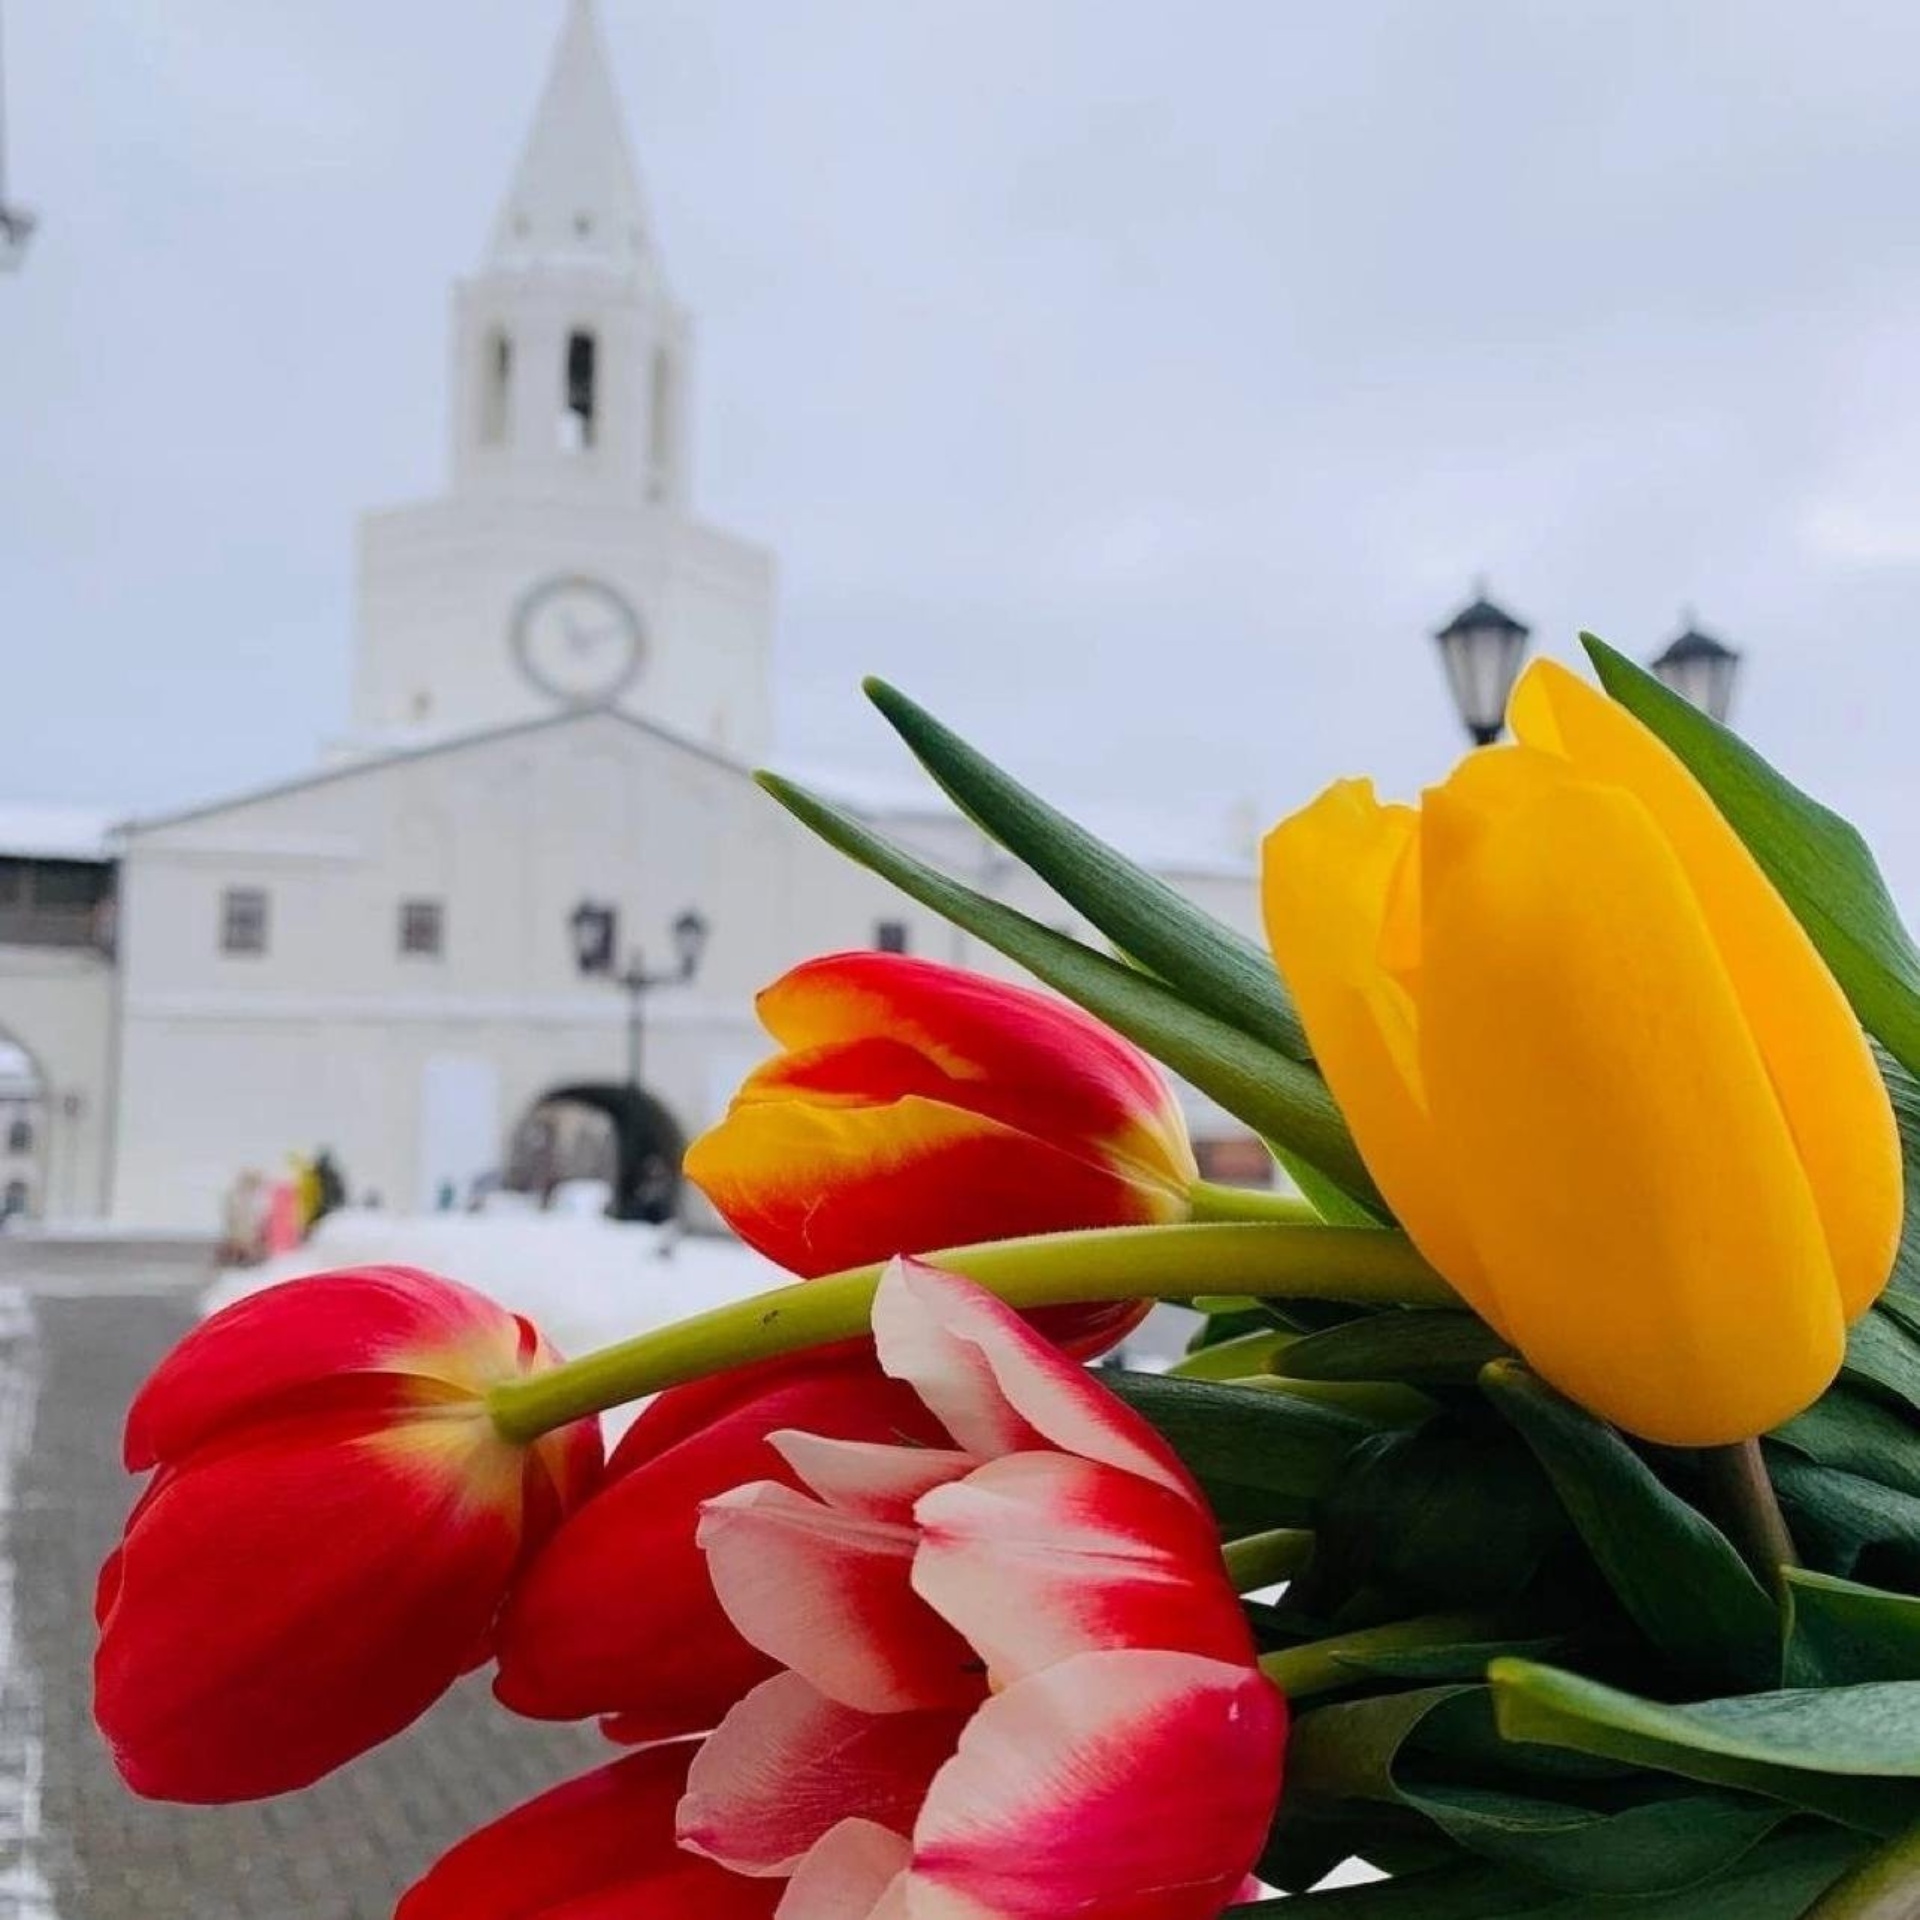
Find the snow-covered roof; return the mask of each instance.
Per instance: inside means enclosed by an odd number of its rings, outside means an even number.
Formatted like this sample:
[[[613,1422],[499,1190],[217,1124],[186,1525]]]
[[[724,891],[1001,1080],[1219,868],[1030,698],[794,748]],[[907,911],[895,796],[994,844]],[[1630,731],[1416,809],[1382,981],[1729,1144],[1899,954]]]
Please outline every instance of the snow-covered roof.
[[[123,810],[39,804],[0,804],[0,857],[100,861],[112,858],[111,842],[115,828],[124,815]]]

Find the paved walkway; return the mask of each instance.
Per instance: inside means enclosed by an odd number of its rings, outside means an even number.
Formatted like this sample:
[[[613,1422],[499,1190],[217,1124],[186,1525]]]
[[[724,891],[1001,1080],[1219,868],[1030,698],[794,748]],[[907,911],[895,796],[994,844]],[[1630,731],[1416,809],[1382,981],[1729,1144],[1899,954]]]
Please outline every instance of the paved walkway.
[[[67,1283],[51,1296],[33,1289],[0,1284],[0,1920],[386,1920],[400,1891],[453,1839],[549,1784],[594,1763],[609,1751],[584,1728],[544,1728],[510,1718],[492,1705],[483,1683],[466,1685],[402,1737],[307,1792],[276,1801],[220,1810],[155,1807],[128,1795],[107,1761],[90,1723],[91,1595],[96,1568],[120,1527],[134,1485],[117,1466],[121,1414],[139,1380],[192,1319],[191,1298],[180,1294],[86,1294]]]

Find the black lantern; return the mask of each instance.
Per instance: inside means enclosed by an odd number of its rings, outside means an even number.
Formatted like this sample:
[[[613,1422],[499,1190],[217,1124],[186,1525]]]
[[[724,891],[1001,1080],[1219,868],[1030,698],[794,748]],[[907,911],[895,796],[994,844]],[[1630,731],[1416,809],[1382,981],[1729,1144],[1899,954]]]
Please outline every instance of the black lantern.
[[[578,971],[583,976],[606,976],[614,973],[618,939],[618,909],[609,904],[583,900],[573,911],[569,923]]]
[[[709,935],[709,923],[696,908],[688,908],[676,917],[671,926],[671,934],[679,969],[679,978],[683,981],[691,980],[698,969]]]
[[[1436,633],[1451,694],[1462,721],[1476,746],[1486,746],[1497,740],[1503,731],[1508,699],[1525,655],[1531,629],[1480,594]]]
[[[1652,672],[1672,690],[1717,722],[1726,722],[1741,659],[1739,652],[1700,630],[1688,619],[1681,634],[1649,663]]]
[[[4,72],[0,69],[0,271],[17,269],[24,259],[27,246],[36,226],[36,216],[25,207],[7,198],[4,139]]]

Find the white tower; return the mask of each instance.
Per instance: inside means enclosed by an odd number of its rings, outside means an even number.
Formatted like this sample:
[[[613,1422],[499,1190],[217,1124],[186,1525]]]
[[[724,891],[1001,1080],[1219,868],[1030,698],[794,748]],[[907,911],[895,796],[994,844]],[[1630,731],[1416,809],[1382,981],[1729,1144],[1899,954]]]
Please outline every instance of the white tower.
[[[752,757],[766,747],[773,568],[765,553],[690,518],[691,326],[666,284],[591,0],[571,0],[553,66],[479,272],[455,288],[451,379],[451,490],[440,499],[364,517],[353,725],[361,743],[500,724],[565,705],[619,704],[696,739]]]

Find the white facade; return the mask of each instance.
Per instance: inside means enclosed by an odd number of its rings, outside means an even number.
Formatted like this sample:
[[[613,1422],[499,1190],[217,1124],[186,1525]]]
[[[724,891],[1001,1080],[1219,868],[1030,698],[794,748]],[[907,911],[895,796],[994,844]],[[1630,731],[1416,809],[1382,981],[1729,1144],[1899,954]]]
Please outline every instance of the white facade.
[[[588,900],[618,909],[622,948],[664,963],[674,916],[695,907],[712,930],[696,981],[646,996],[645,1079],[689,1133],[710,1122],[767,1045],[751,1014],[754,991],[805,956],[903,939],[909,951],[996,970],[996,958],[818,842],[756,788],[749,769],[768,749],[773,576],[769,555],[691,516],[690,324],[664,281],[589,0],[571,0],[554,68],[482,266],[454,295],[450,488],[441,499],[370,515],[362,524],[352,737],[328,764],[269,789],[125,826],[117,837],[118,895],[109,933],[82,950],[47,952],[0,945],[0,1034],[28,1050],[44,1083],[52,1132],[40,1173],[47,1211],[210,1231],[235,1174],[327,1146],[356,1196],[412,1209],[500,1170],[514,1124],[554,1087],[624,1077],[626,1000],[607,980],[579,973],[570,922]],[[929,857],[1052,925],[1084,934],[1069,911],[953,814],[931,803],[902,810],[866,799],[862,810]],[[1251,878],[1230,863],[1168,874],[1203,905],[1243,929],[1252,920]]]

